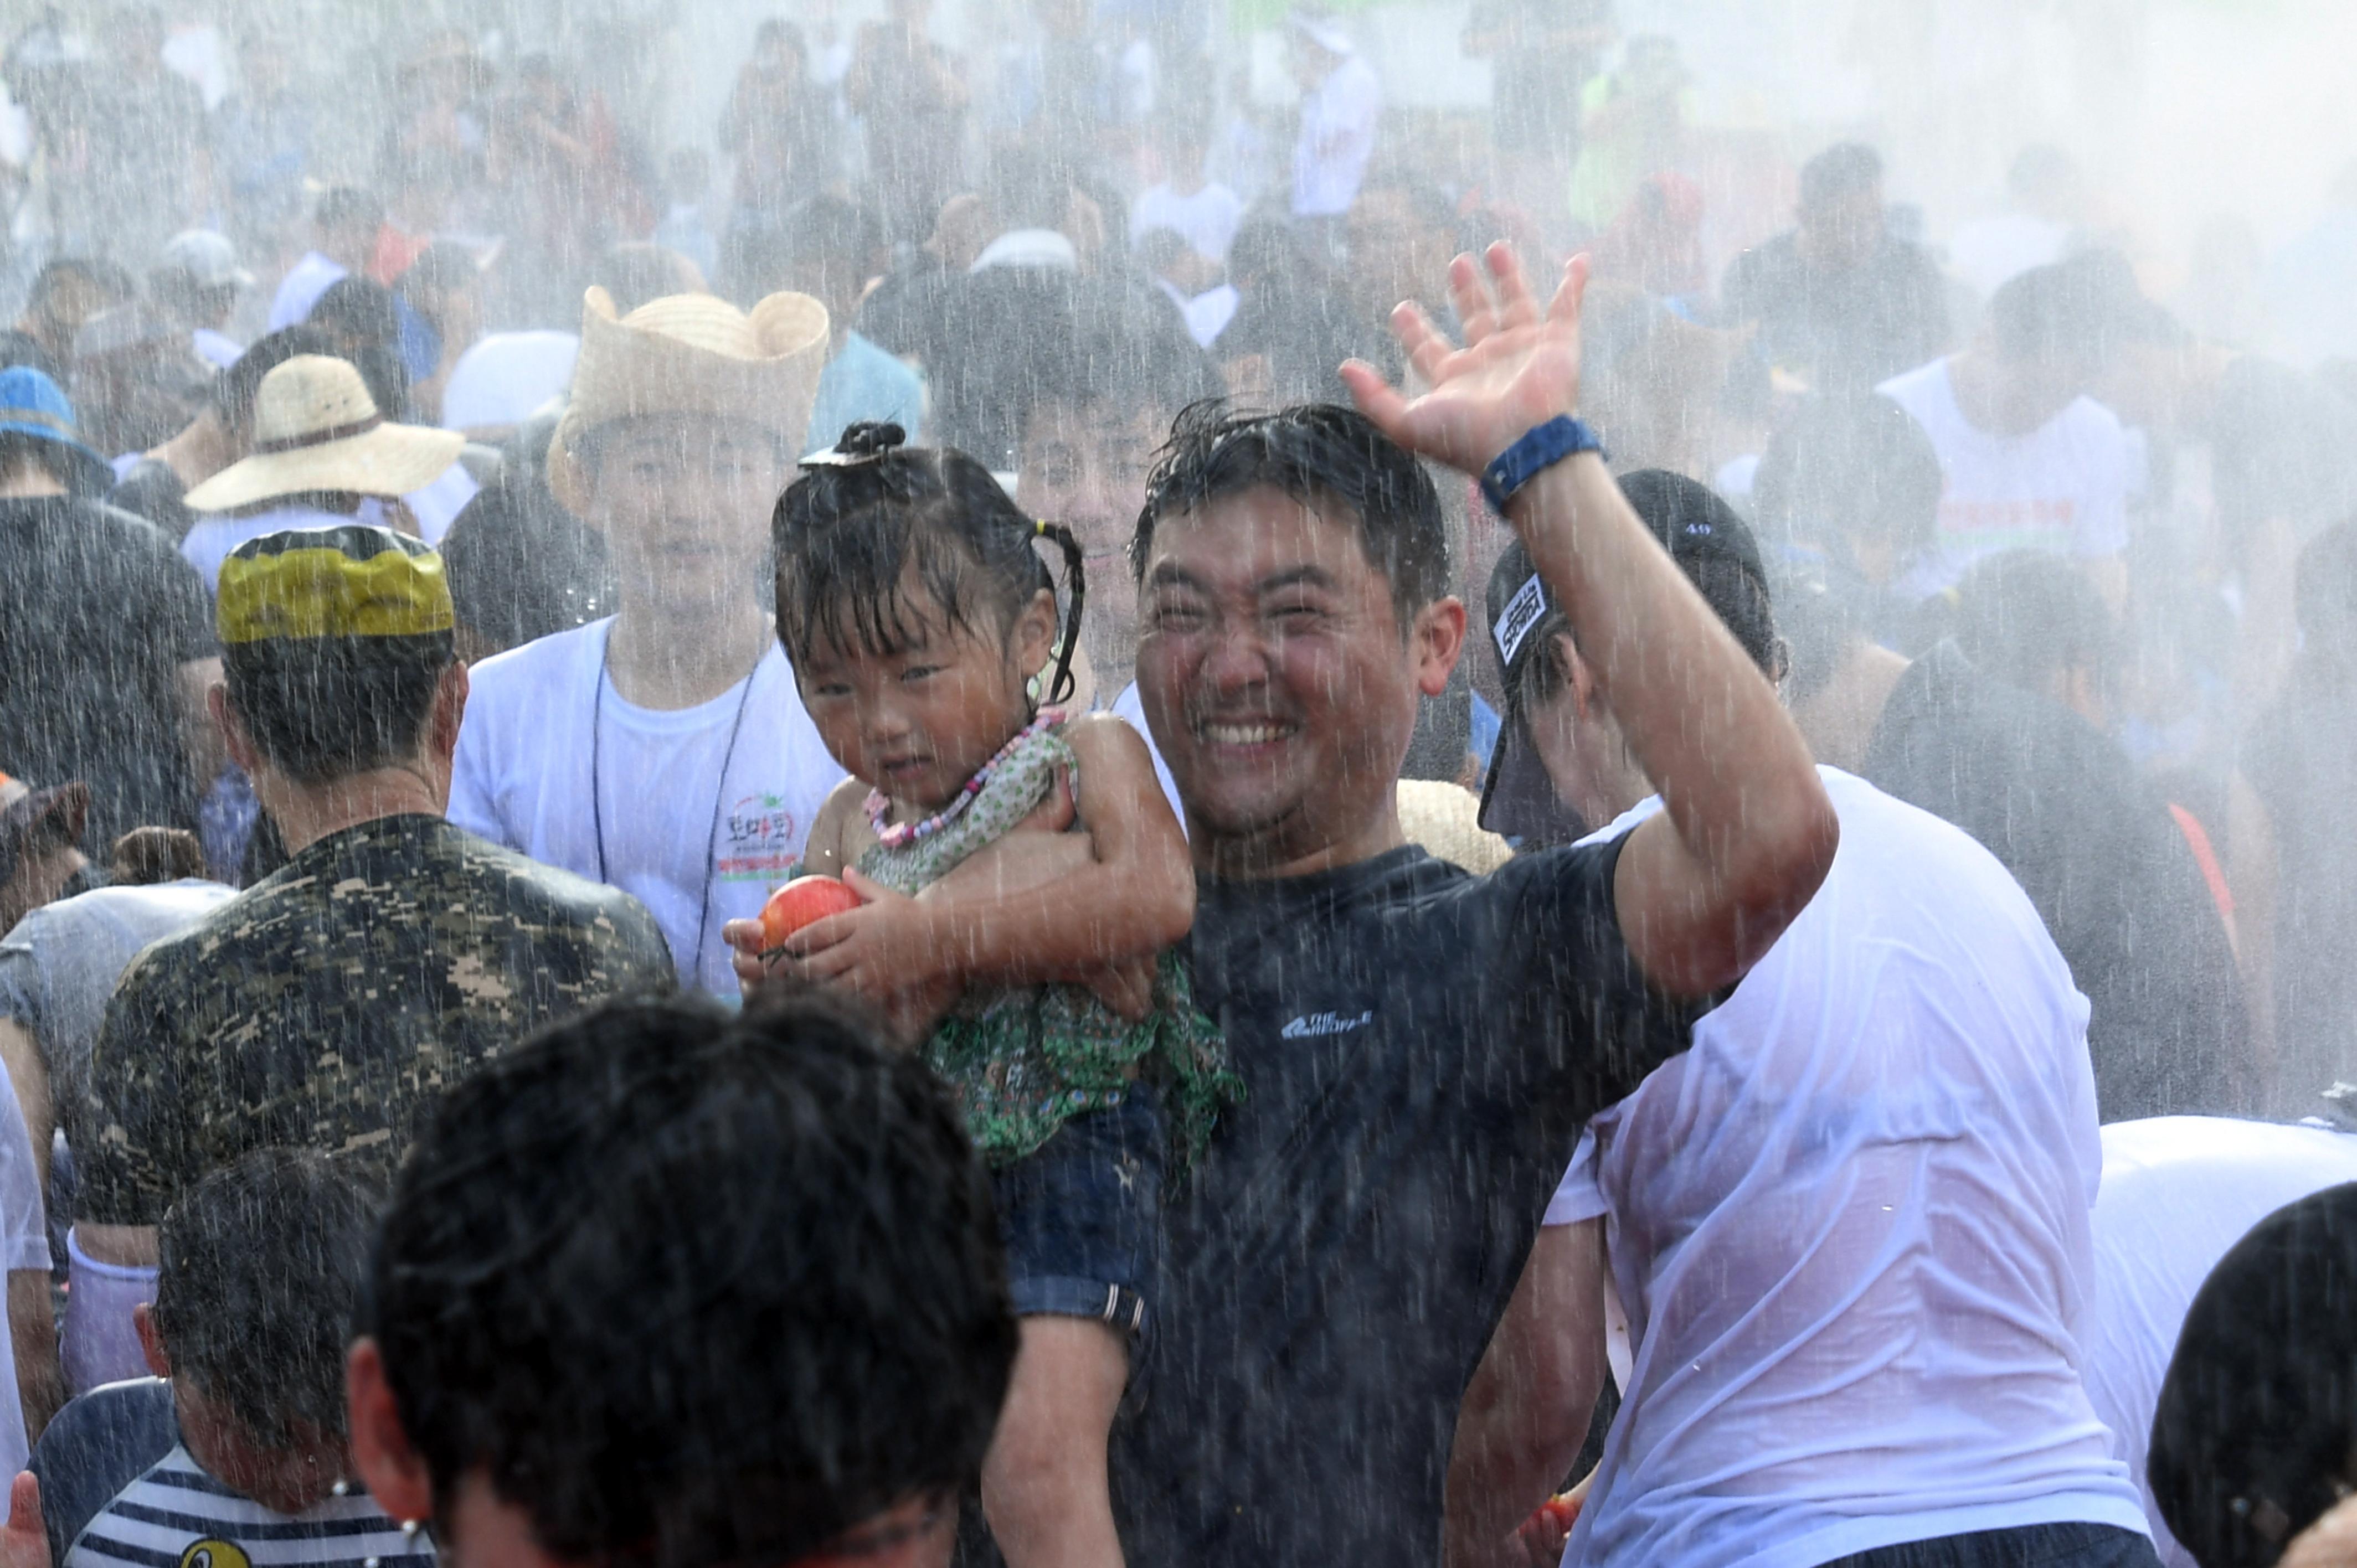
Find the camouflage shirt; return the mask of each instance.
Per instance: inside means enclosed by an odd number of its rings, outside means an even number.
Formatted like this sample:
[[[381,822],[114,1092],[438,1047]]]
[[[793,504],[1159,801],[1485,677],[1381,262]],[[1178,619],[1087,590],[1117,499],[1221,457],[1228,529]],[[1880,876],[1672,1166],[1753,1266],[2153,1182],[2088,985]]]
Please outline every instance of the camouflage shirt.
[[[614,996],[671,990],[674,965],[653,918],[630,896],[532,861],[427,815],[376,819],[320,840],[181,935],[153,945],[135,959],[113,994],[92,1060],[91,1088],[71,1126],[82,1182],[78,1215],[98,1224],[156,1225],[178,1195],[210,1171],[261,1146],[301,1145],[353,1157],[366,1176],[386,1183],[440,1093],[481,1062],[541,1026]]]

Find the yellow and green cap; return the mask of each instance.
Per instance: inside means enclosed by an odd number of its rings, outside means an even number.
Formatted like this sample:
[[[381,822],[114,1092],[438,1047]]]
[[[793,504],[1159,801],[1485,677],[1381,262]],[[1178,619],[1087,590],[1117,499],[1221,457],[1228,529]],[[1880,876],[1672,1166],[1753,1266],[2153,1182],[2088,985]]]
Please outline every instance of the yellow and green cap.
[[[356,524],[322,529],[280,531],[246,542],[227,556],[220,574],[216,615],[218,635],[226,646],[302,639],[405,638],[450,634],[454,627],[453,605],[441,557],[426,544],[386,529]]]

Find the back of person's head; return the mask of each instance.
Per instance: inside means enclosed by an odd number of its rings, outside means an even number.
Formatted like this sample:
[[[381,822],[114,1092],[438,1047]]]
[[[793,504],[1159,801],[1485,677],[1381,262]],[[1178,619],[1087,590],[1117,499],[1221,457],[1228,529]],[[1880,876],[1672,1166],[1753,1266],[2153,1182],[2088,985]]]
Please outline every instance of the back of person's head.
[[[2298,680],[2344,688],[2357,674],[2357,517],[2320,532],[2301,549],[2295,566],[2295,612],[2301,640],[2294,669]]]
[[[442,240],[426,246],[395,281],[393,293],[397,299],[431,317],[437,315],[444,301],[453,295],[479,286],[481,273],[473,254],[463,245]]]
[[[44,264],[35,275],[27,290],[26,315],[43,318],[70,308],[78,317],[131,298],[136,290],[127,274],[111,263],[96,257],[59,257]]]
[[[167,1212],[158,1233],[159,1265],[152,1318],[176,1381],[184,1380],[216,1410],[229,1413],[264,1447],[282,1450],[341,1438],[345,1432],[344,1356],[381,1197],[322,1153],[274,1147],[254,1152],[199,1180]]]
[[[318,786],[369,770],[407,763],[419,756],[443,682],[455,660],[452,608],[438,554],[421,542],[381,528],[353,526],[282,531],[242,543],[223,564],[216,611],[228,706],[266,763],[298,784]]]
[[[1804,218],[1827,213],[1856,199],[1879,190],[1885,171],[1881,158],[1874,149],[1861,143],[1848,142],[1829,146],[1808,160],[1799,171],[1797,209]]]
[[[356,187],[333,187],[322,194],[314,210],[315,223],[323,231],[372,231],[382,225],[386,215],[382,202],[373,192]]]
[[[118,836],[110,852],[109,876],[113,885],[127,886],[147,886],[205,875],[206,864],[201,844],[196,835],[185,830],[156,826],[142,826]]]
[[[1770,437],[1753,478],[1754,512],[1763,532],[1779,542],[1824,545],[1839,541],[1876,542],[1903,563],[1934,542],[1944,478],[1936,450],[1921,424],[1894,401],[1877,393],[1813,398]]]
[[[626,242],[610,246],[598,256],[587,283],[607,291],[618,317],[626,316],[653,300],[680,295],[708,293],[708,285],[692,260],[677,252],[648,242]]]
[[[348,274],[323,290],[303,323],[336,340],[351,344],[389,344],[397,340],[399,328],[393,292],[368,278]]]
[[[2251,1230],[2215,1266],[2189,1307],[2158,1400],[2147,1457],[2147,1481],[2163,1520],[2202,1568],[2271,1568],[2288,1541],[2357,1485],[2357,1183],[2326,1189],[2277,1210]]]
[[[362,1332],[371,1337],[409,1447],[426,1468],[439,1517],[469,1475],[527,1516],[535,1543],[558,1560],[642,1568],[795,1562],[912,1498],[949,1508],[978,1480],[1017,1347],[988,1180],[943,1090],[912,1056],[880,1049],[867,1028],[823,999],[808,996],[733,1015],[697,1000],[608,1004],[496,1059],[446,1097],[404,1167],[382,1230]]]
[[[1998,353],[2010,360],[2100,369],[2118,349],[2136,342],[2172,343],[2182,338],[2182,331],[2160,309],[2145,300],[2129,263],[2116,252],[2093,250],[2020,273],[2000,286],[1988,301],[1987,328]]]
[[[1404,637],[1411,630],[1416,612],[1452,591],[1447,532],[1437,489],[1422,465],[1356,411],[1334,403],[1306,403],[1273,413],[1232,413],[1217,401],[1195,404],[1182,413],[1151,478],[1131,553],[1133,571],[1142,578],[1157,525],[1173,517],[1263,488],[1273,489],[1334,522],[1346,521],[1356,530],[1369,561],[1389,582],[1394,609]]]
[[[1026,518],[987,468],[956,448],[907,448],[900,426],[861,423],[847,429],[827,461],[813,461],[778,500],[773,515],[780,637],[799,663],[822,646],[838,653],[887,655],[920,639],[924,607],[909,603],[904,585],[911,571],[951,629],[994,639],[1005,636],[1025,607],[1055,585],[1035,542],[1047,537],[1062,549],[1072,590],[1070,620],[1048,699],[1060,702],[1085,594],[1080,547],[1067,528]]]
[[[855,303],[882,245],[881,225],[861,208],[842,197],[823,193],[793,204],[781,215],[779,225],[779,256],[790,276],[770,280],[751,291],[753,300],[788,286],[831,302],[840,298]]]
[[[1017,143],[1003,149],[992,166],[988,184],[988,202],[1002,230],[1060,230],[1069,216],[1075,182],[1071,165],[1039,146]]]
[[[2000,553],[1976,563],[1957,587],[1949,620],[1949,632],[1978,670],[2021,690],[2051,693],[2079,672],[2100,693],[2111,679],[2115,658],[2116,629],[2099,591],[2074,562],[2050,553],[2025,549]]]

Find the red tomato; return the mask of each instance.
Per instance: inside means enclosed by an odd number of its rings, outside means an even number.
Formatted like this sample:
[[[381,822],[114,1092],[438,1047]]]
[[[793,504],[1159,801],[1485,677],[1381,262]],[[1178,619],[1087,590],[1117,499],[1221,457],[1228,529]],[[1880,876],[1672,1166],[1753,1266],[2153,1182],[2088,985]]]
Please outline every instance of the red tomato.
[[[771,895],[760,914],[765,949],[775,949],[800,929],[822,918],[859,907],[861,900],[847,886],[834,877],[815,875],[793,878]]]

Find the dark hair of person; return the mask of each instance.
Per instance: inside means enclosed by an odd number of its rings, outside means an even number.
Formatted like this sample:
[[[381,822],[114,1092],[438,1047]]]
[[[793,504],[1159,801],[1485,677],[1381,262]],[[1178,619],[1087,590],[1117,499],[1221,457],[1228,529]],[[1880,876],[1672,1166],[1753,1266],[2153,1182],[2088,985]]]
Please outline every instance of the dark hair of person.
[[[649,242],[624,242],[608,246],[597,259],[588,282],[606,290],[619,316],[626,316],[652,300],[697,291],[691,261],[679,252]]]
[[[2130,263],[2115,251],[2084,251],[2060,262],[2027,270],[2004,283],[1990,298],[1986,320],[1997,351],[2013,360],[2100,366],[2117,349],[2133,341],[2174,345],[2185,340],[2184,329],[2143,296]]]
[[[1945,483],[1936,450],[1919,423],[1896,403],[1878,393],[1813,398],[1770,437],[1753,479],[1754,511],[1761,532],[1773,541],[1826,546],[1855,537],[1888,541],[1903,561],[1936,540],[1938,506]]]
[[[69,450],[59,441],[21,431],[0,430],[0,476],[9,475],[29,465],[71,489],[75,472],[69,462]]]
[[[1157,525],[1164,519],[1263,487],[1275,489],[1308,508],[1348,512],[1371,563],[1389,582],[1394,614],[1405,637],[1418,610],[1450,592],[1451,576],[1446,528],[1436,487],[1420,463],[1355,411],[1337,404],[1309,403],[1274,413],[1231,413],[1222,403],[1206,401],[1183,410],[1148,481],[1147,495],[1131,546],[1132,571],[1142,579]]]
[[[480,285],[481,274],[473,255],[466,247],[445,240],[429,244],[396,279],[392,291],[395,297],[437,322],[447,295]]]
[[[370,278],[349,275],[339,279],[321,293],[303,323],[336,340],[357,344],[390,344],[398,340],[399,323],[393,292]]]
[[[269,372],[290,359],[304,355],[334,355],[334,349],[326,335],[311,326],[298,324],[266,335],[258,339],[216,379],[213,402],[222,423],[241,445],[250,438],[260,384]]]
[[[51,355],[29,334],[12,328],[0,328],[0,370],[21,367],[37,370],[60,385],[64,384],[65,373]]]
[[[987,469],[955,448],[908,448],[899,424],[863,423],[848,426],[834,451],[834,462],[812,464],[780,497],[773,511],[779,635],[792,658],[804,660],[820,645],[884,655],[911,643],[922,631],[902,585],[909,566],[952,628],[978,635],[1003,636],[1039,592],[1054,592],[1053,578],[1034,543],[1044,537],[1064,554],[1070,599],[1052,676],[1042,688],[1045,702],[1067,699],[1086,590],[1081,546],[1068,527],[1027,519]]]
[[[2357,1183],[2326,1189],[2278,1209],[2245,1234],[2214,1267],[2190,1305],[2158,1398],[2147,1456],[2147,1480],[2162,1519],[2202,1568],[2269,1568],[2292,1539],[2332,1506],[2357,1476],[2352,1436],[2357,1430]]]
[[[2075,669],[2087,671],[2100,688],[2107,688],[2116,664],[2116,628],[2098,589],[2072,562],[2047,552],[2021,549],[2000,553],[1976,563],[1958,585],[1950,618],[1950,633],[1976,669],[2020,689],[2042,692],[2055,676]]]
[[[322,1439],[340,1441],[347,1431],[343,1369],[352,1316],[366,1268],[381,1196],[318,1151],[268,1147],[208,1175],[175,1204],[161,1223],[154,1320],[177,1380],[184,1380],[234,1417],[264,1447],[283,1450]]]
[[[54,303],[56,295],[69,284],[82,283],[99,290],[115,303],[136,295],[136,284],[124,269],[99,257],[59,257],[43,264],[29,285],[26,310],[27,316],[44,315]]]
[[[455,660],[451,633],[406,637],[279,639],[226,646],[222,653],[227,703],[268,763],[300,784],[317,785],[406,760],[418,753],[442,679]]]
[[[360,1328],[376,1337],[404,1430],[426,1464],[438,1499],[479,1468],[500,1497],[525,1510],[537,1542],[557,1559],[632,1568],[792,1562],[909,1498],[953,1499],[974,1485],[1004,1398],[1017,1341],[988,1181],[940,1083],[911,1056],[880,1049],[870,1028],[832,999],[808,993],[729,1014],[699,998],[609,1004],[496,1059],[447,1095],[404,1169],[382,1233]]]
[[[201,845],[196,835],[185,830],[156,826],[144,826],[130,830],[117,838],[110,850],[109,877],[115,886],[148,886],[205,875],[207,868]]]
[[[1883,178],[1884,167],[1878,153],[1864,144],[1850,142],[1831,145],[1806,161],[1799,173],[1798,209],[1803,213],[1818,213],[1835,202],[1874,189]]]
[[[365,227],[372,231],[382,226],[385,216],[383,203],[372,192],[355,187],[331,188],[322,195],[315,209],[315,222],[321,228]]]
[[[976,318],[996,323],[966,362],[947,367],[936,379],[936,403],[944,435],[985,456],[1004,449],[1006,467],[1018,467],[1026,427],[1042,406],[1052,404],[1126,424],[1143,414],[1165,422],[1192,403],[1218,396],[1223,388],[1215,365],[1187,331],[1176,310],[1149,285],[1132,289],[1113,282],[1082,282],[1043,270],[996,269],[976,277]]]

